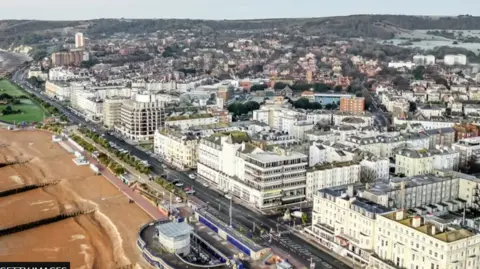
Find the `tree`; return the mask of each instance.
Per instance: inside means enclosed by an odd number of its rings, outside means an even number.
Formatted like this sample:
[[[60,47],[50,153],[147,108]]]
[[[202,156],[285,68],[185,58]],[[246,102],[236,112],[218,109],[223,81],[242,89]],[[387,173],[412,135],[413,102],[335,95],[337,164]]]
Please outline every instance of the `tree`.
[[[441,77],[435,79],[435,83],[443,85],[447,88],[450,89],[448,82],[445,78]]]
[[[306,109],[311,109],[315,110],[318,109],[322,109],[322,105],[320,103],[316,102],[311,102],[306,98],[301,98],[292,103],[295,108]]]
[[[256,84],[252,86],[251,85],[250,91],[254,91],[252,92],[258,91],[262,91],[266,89],[267,87],[268,89],[268,85],[262,84]]]
[[[417,108],[417,106],[415,102],[409,102],[409,111],[411,112],[415,112]]]
[[[376,174],[374,170],[368,167],[361,167],[361,172],[360,181],[363,183],[369,183],[373,182],[376,178]]]
[[[240,102],[235,102],[229,105],[227,109],[236,116],[237,116],[249,113],[251,111],[256,110],[260,108],[260,106],[257,102],[253,101],[249,101],[245,103],[244,104]]]
[[[273,88],[277,90],[279,89],[283,89],[288,85],[285,83],[281,82],[277,82],[275,83]]]
[[[327,84],[323,83],[317,83],[313,85],[314,91],[317,92],[326,92],[330,90],[330,88]]]
[[[254,101],[249,101],[244,104],[244,105],[248,111],[247,114],[249,111],[258,110],[260,108],[260,104]]]
[[[408,89],[410,87],[410,83],[408,79],[403,77],[403,76],[398,75],[400,76],[396,76],[392,81],[393,84],[402,89]]]
[[[310,106],[310,101],[306,98],[301,98],[297,100],[294,103],[294,107],[297,108],[308,109]]]
[[[417,66],[413,71],[413,75],[415,80],[422,80],[423,78],[423,76],[425,72],[425,66]]]
[[[303,225],[306,225],[308,221],[308,216],[304,211],[301,216],[301,220]]]
[[[311,89],[312,87],[312,85],[310,84],[293,84],[293,85],[289,87],[294,91],[307,91]]]

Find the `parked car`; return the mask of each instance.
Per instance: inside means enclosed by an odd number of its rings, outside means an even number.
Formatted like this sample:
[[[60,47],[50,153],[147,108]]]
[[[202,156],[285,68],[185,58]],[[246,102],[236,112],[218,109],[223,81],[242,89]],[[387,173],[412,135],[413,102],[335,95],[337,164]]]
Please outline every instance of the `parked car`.
[[[207,188],[209,187],[209,184],[205,182],[203,182],[202,185]]]
[[[179,182],[174,185],[178,187],[183,187],[184,185],[184,183],[183,182]]]
[[[232,199],[233,199],[232,195],[227,193],[227,194],[224,195],[224,197],[231,200]]]
[[[175,197],[175,201],[178,203],[181,203],[182,201],[183,200],[179,197]]]
[[[189,176],[191,179],[195,179],[196,178],[195,174],[191,173],[193,174],[189,174]]]

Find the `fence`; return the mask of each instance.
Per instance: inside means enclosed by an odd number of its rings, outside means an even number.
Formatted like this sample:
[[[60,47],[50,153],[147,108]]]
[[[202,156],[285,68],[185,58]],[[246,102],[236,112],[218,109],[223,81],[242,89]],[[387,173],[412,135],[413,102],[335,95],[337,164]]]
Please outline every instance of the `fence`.
[[[155,256],[148,250],[146,242],[142,239],[141,234],[144,229],[148,226],[152,225],[152,222],[141,227],[138,234],[137,239],[137,247],[142,251],[142,255],[148,263],[154,267],[154,268],[165,269],[175,269],[175,268],[171,266],[162,259],[159,257]],[[153,225],[158,224],[156,223],[161,223],[164,221],[159,221],[161,222],[154,222]]]
[[[95,211],[94,209],[90,210],[84,211],[79,211],[65,214],[61,214],[53,217],[43,219],[28,223],[19,225],[12,227],[0,230],[0,237],[24,231],[30,229],[60,221],[68,218],[75,217],[79,215],[87,214],[91,213]]]
[[[24,192],[38,188],[40,188],[45,186],[58,184],[60,181],[57,180],[57,181],[41,183],[40,184],[36,184],[28,185],[17,188],[4,191],[0,192],[0,197],[3,197],[19,193]]]

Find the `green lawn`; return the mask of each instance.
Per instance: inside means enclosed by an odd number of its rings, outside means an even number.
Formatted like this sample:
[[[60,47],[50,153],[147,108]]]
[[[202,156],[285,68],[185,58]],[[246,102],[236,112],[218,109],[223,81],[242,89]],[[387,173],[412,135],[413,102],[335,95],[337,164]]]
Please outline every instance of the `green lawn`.
[[[15,105],[11,105],[12,109],[16,110],[20,109],[24,112],[19,114],[5,115],[0,115],[0,120],[12,123],[26,122],[42,122],[44,117],[44,109],[38,104],[28,99],[21,99],[21,104]],[[6,80],[0,80],[0,94],[4,93],[8,94],[12,96],[16,96],[27,95],[27,94],[17,87]],[[8,106],[9,105],[0,105],[0,112]]]
[[[11,83],[7,80],[0,80],[0,94],[4,93],[8,94],[12,96],[17,96],[26,95],[26,93],[20,89],[15,85]]]

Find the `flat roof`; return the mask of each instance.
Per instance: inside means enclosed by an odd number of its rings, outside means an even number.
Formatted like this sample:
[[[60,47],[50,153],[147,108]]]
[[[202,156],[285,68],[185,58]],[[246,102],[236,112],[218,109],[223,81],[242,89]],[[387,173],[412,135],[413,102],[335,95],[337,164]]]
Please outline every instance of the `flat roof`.
[[[411,216],[406,212],[404,212],[404,218],[400,220],[396,220],[396,216],[397,212],[392,212],[382,215],[391,220],[428,235],[444,242],[453,242],[464,239],[470,237],[474,235],[473,233],[467,230],[462,228],[458,229],[446,229],[444,232],[437,228],[434,229],[435,225],[431,223],[426,223],[422,220],[420,226],[416,227],[413,226],[413,220],[416,218],[421,218],[421,216]]]
[[[192,227],[188,224],[184,222],[177,222],[174,221],[170,222],[156,225],[158,232],[163,234],[168,237],[176,237],[190,234],[193,230],[193,227]]]

